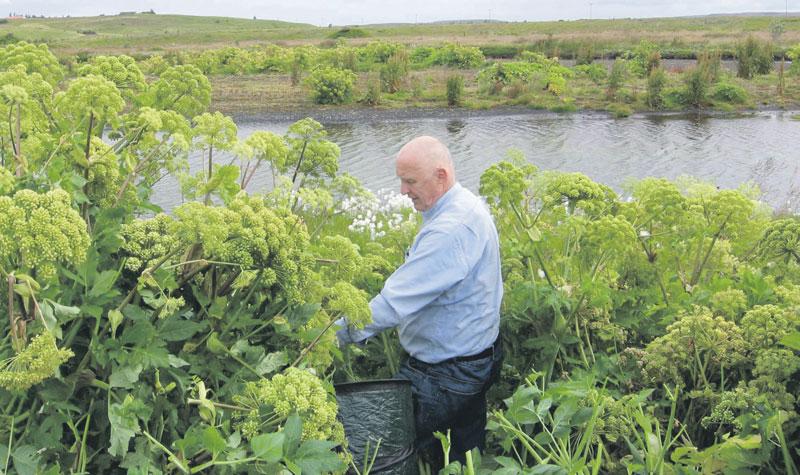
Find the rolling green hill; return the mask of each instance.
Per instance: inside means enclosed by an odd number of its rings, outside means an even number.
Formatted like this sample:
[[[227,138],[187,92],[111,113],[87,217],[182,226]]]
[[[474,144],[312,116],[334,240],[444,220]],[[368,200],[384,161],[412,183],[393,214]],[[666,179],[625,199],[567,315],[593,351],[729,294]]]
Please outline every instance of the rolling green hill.
[[[780,22],[784,32],[776,39],[779,47],[800,43],[800,16],[778,17],[771,15],[711,15],[698,17],[530,22],[442,22],[423,24],[381,24],[358,26],[362,37],[347,39],[349,43],[358,44],[381,38],[415,45],[436,44],[449,41],[469,45],[526,45],[546,42],[566,44],[591,43],[597,51],[626,50],[644,39],[679,49],[697,50],[709,46],[730,47],[750,33],[763,39],[773,39],[771,32],[776,22]],[[229,45],[244,46],[257,43],[274,42],[288,45],[329,43],[340,27],[325,27],[271,20],[150,14],[140,13],[112,16],[10,20],[0,25],[0,37],[10,34],[16,39],[47,43],[58,55],[73,54],[79,52],[145,54],[156,51],[206,49]]]
[[[179,49],[212,47],[227,43],[269,41],[323,36],[324,31],[311,25],[269,20],[173,15],[133,14],[128,15],[64,18],[52,18],[12,20],[0,25],[0,35],[12,34],[15,38],[39,43],[44,41],[57,53],[70,53],[82,50],[97,52],[144,52],[163,49]]]

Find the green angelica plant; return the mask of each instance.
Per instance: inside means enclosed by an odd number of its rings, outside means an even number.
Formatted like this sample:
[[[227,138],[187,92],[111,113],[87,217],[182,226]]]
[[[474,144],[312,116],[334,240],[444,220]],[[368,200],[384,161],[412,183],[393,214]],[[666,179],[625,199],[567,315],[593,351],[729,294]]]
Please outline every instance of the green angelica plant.
[[[42,333],[36,335],[22,351],[0,362],[0,387],[8,391],[22,392],[54,375],[60,366],[75,354],[69,349],[58,349],[55,339],[47,330]]]
[[[146,87],[145,77],[133,58],[125,55],[119,56],[97,56],[92,58],[89,63],[82,66],[78,69],[78,75],[82,76],[91,75],[101,76],[113,82],[117,87],[129,99],[133,98]]]
[[[80,264],[85,258],[90,243],[85,224],[73,208],[69,194],[62,190],[55,189],[42,194],[27,190],[18,191],[12,196],[0,196],[0,271],[5,276],[11,273],[24,273],[44,283],[52,280],[56,277],[58,264],[73,265]]]
[[[307,77],[305,81],[312,91],[312,97],[315,102],[319,104],[341,104],[351,101],[356,78],[353,72],[348,70],[329,67],[322,67],[315,70]]]
[[[240,429],[245,437],[251,438],[271,427],[276,428],[283,424],[291,414],[296,413],[300,415],[303,421],[302,439],[333,440],[344,443],[344,428],[336,418],[337,408],[335,401],[323,386],[322,381],[308,371],[296,368],[288,368],[284,373],[276,374],[271,378],[247,383],[242,394],[234,397],[234,402],[249,409],[244,418],[239,424]]]
[[[505,452],[512,453],[515,460],[509,460],[506,456],[496,458],[505,467],[515,467],[519,470],[531,466],[542,467],[552,473],[581,474],[599,474],[604,450],[602,442],[596,439],[595,430],[603,410],[602,404],[592,407],[582,407],[579,402],[586,396],[586,388],[581,385],[554,385],[544,389],[543,373],[535,372],[525,378],[524,384],[509,398],[505,400],[506,409],[493,411],[487,427],[502,437],[500,442]]]
[[[37,45],[23,41],[10,44],[0,50],[0,69],[6,70],[15,65],[23,65],[27,74],[38,73],[48,83],[52,86],[56,85],[64,76],[63,72],[57,58],[50,51],[46,44],[41,44]]]
[[[159,110],[164,109],[173,110],[187,117],[191,117],[204,112],[210,103],[211,95],[211,85],[205,75],[197,68],[191,65],[181,65],[168,68],[159,75],[159,79],[149,85],[143,100],[143,105],[147,105]]]
[[[230,200],[239,190],[238,182],[239,168],[233,165],[215,165],[213,152],[231,150],[238,144],[237,133],[237,128],[232,119],[218,112],[212,113],[204,113],[193,118],[195,125],[193,132],[195,139],[195,146],[207,159],[206,169],[194,177],[183,176],[182,191],[190,197],[204,196],[204,203],[209,204],[212,193],[217,193],[225,201]]]
[[[278,173],[286,167],[285,162],[287,158],[287,148],[283,139],[279,136],[271,132],[263,131],[256,131],[243,141],[237,154],[242,158],[240,188],[245,190],[249,183],[261,165],[265,163],[269,164],[273,180],[273,182],[277,181]]]

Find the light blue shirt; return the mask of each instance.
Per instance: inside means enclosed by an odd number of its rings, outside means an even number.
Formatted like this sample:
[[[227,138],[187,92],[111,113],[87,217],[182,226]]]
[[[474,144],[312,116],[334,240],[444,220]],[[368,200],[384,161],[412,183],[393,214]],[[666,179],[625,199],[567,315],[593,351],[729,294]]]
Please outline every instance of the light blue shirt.
[[[336,334],[343,342],[360,342],[386,329],[397,327],[401,344],[412,357],[428,363],[437,363],[450,358],[480,353],[494,342],[499,332],[499,313],[503,292],[497,231],[485,203],[471,192],[457,183],[423,214],[423,225],[407,254],[406,261],[386,280],[383,290],[370,301],[373,322],[362,330],[344,328]]]

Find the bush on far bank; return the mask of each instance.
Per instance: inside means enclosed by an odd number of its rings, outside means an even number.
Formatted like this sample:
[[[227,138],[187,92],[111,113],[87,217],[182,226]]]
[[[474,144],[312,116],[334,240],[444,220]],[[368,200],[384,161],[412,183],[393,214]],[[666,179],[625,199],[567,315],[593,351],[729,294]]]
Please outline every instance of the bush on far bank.
[[[352,97],[356,76],[352,71],[328,67],[315,69],[306,79],[306,83],[311,89],[314,102],[318,104],[342,104],[350,101]]]

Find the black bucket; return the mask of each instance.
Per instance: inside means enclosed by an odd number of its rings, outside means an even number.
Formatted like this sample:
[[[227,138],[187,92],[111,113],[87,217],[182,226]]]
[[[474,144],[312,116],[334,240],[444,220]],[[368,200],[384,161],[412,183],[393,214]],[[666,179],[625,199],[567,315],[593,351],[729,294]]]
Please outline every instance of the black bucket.
[[[365,458],[365,450],[369,449],[368,460],[372,459],[376,445],[380,441],[378,453],[370,473],[392,475],[418,475],[418,469],[414,448],[415,428],[411,385],[409,381],[391,379],[339,384],[334,386],[339,407],[338,415],[344,427],[350,450],[353,456],[355,465],[362,471]]]

